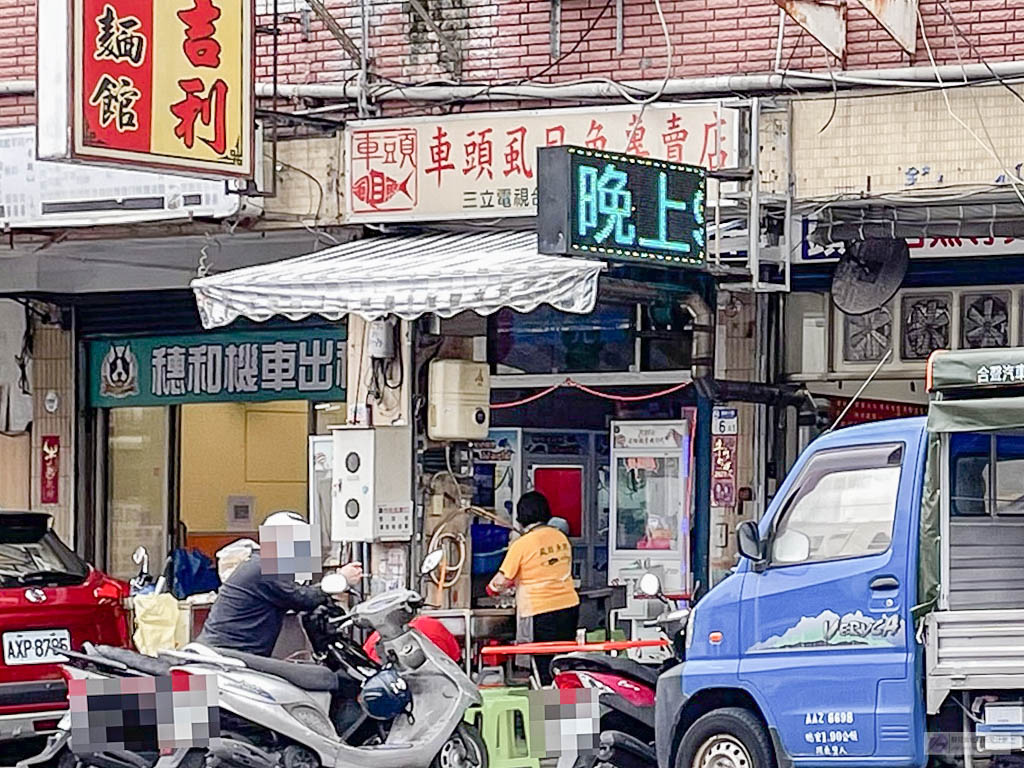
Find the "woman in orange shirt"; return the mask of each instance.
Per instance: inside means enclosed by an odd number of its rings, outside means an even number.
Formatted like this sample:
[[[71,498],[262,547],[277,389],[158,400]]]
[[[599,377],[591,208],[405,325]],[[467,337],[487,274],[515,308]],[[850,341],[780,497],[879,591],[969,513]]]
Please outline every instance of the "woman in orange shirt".
[[[517,520],[523,528],[523,534],[511,544],[501,566],[487,587],[488,594],[496,596],[515,588],[519,630],[516,641],[529,642],[570,641],[575,639],[579,616],[579,600],[572,577],[572,547],[566,535],[549,524],[552,518],[550,507],[544,495],[534,490],[523,495],[517,504]],[[550,667],[551,656],[537,656],[536,661],[542,684],[547,685],[551,682]]]

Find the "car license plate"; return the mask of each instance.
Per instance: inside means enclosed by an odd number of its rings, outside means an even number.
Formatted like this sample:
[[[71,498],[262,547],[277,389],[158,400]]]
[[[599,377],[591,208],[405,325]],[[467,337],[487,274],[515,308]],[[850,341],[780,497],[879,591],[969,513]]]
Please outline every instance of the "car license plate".
[[[67,660],[59,651],[70,648],[70,632],[66,629],[51,629],[47,630],[12,632],[5,632],[2,636],[4,662],[9,666],[61,662]]]

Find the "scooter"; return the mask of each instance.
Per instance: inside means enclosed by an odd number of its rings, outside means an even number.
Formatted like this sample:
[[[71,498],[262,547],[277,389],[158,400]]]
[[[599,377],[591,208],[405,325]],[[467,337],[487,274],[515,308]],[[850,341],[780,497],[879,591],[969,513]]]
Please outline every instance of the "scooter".
[[[660,599],[668,605],[668,610],[646,624],[651,627],[659,627],[672,644],[672,656],[659,666],[646,665],[627,658],[579,653],[556,657],[551,664],[554,686],[559,689],[597,689],[601,708],[602,747],[596,754],[577,762],[577,768],[582,766],[619,765],[613,760],[619,760],[622,768],[632,768],[637,765],[657,765],[652,746],[655,738],[655,698],[657,679],[661,673],[683,661],[685,654],[685,629],[689,614],[689,608],[672,609],[662,594],[660,582],[656,575],[649,573],[640,579],[640,590],[647,597]]]
[[[381,742],[354,747],[340,736],[330,717],[332,692],[337,688],[337,674],[326,667],[282,662],[235,652],[207,649],[194,644],[168,655],[184,663],[176,669],[187,674],[209,674],[217,677],[223,736],[234,738],[233,723],[244,730],[245,740],[280,758],[284,768],[319,766],[331,768],[487,768],[487,750],[479,734],[463,719],[467,709],[482,702],[479,691],[458,664],[408,624],[425,601],[417,592],[399,589],[372,598],[328,620],[337,635],[350,624],[379,633],[378,653],[386,666],[396,671],[411,695],[412,709],[390,721]],[[348,588],[343,575],[327,575],[320,584],[325,593],[337,596]],[[439,566],[443,554],[437,550],[428,555],[421,570],[425,576]],[[345,669],[351,674],[369,674],[375,670]]]
[[[218,704],[221,715],[221,735],[216,744],[205,749],[179,750],[154,760],[152,755],[93,755],[81,764],[98,768],[274,768],[428,768],[487,768],[487,750],[476,730],[462,721],[466,709],[481,700],[477,689],[457,664],[408,624],[423,601],[416,592],[398,589],[358,605],[353,611],[321,620],[334,637],[325,644],[313,643],[325,665],[300,664],[190,645],[180,652],[165,652],[161,660],[139,657],[147,662],[161,661],[170,673],[215,675],[218,683]],[[380,632],[379,652],[386,665],[396,670],[412,695],[412,711],[398,715],[392,722],[374,724],[379,736],[354,745],[351,741],[352,727],[341,734],[332,717],[332,694],[338,690],[338,669],[365,682],[381,670],[355,645],[362,657],[354,659],[340,641],[342,630],[351,624]],[[24,768],[51,763],[65,768],[60,751],[68,752],[70,719],[66,718],[42,755],[18,766]],[[111,671],[116,664],[129,671],[140,660],[118,652],[120,660],[95,658],[107,654],[107,649],[90,649],[86,654],[69,653],[72,662]],[[320,587],[329,594],[340,594],[347,586],[343,576],[326,576]],[[427,556],[422,572],[429,573],[441,563],[440,551]]]

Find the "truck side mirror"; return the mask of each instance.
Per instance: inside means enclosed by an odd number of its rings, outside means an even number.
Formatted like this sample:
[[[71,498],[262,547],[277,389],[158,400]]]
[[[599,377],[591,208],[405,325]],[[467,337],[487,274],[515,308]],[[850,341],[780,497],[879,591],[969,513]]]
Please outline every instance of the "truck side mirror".
[[[756,523],[752,521],[744,521],[737,527],[737,542],[739,551],[742,556],[756,563],[760,563],[764,560],[763,545],[760,539],[758,527]]]

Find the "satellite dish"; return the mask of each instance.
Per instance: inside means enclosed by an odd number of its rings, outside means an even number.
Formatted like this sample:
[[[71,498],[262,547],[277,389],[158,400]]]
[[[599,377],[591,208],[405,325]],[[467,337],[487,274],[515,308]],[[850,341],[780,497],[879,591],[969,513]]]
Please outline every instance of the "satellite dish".
[[[844,313],[850,315],[864,315],[885,305],[895,294],[901,285],[906,274],[909,261],[909,249],[904,239],[868,238],[864,240],[847,242],[845,252],[838,263],[833,277],[831,290],[833,302]]]

